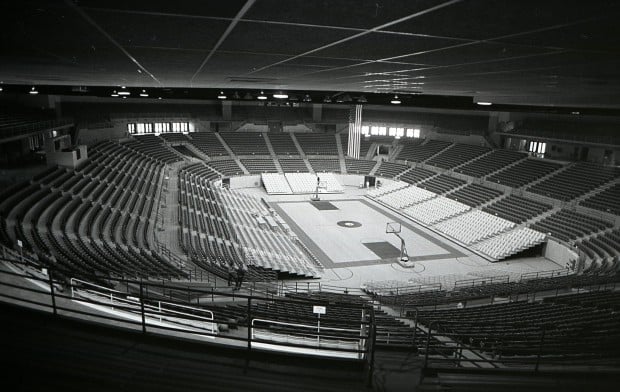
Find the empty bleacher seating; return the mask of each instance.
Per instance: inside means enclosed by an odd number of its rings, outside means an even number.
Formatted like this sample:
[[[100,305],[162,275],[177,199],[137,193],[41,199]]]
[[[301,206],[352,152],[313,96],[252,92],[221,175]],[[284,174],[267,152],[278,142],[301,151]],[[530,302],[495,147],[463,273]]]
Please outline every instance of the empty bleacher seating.
[[[268,137],[276,155],[299,155],[299,151],[289,133],[269,133]]]
[[[583,206],[606,212],[611,213],[615,215],[620,215],[620,184],[616,184],[582,201],[580,204]]]
[[[609,228],[613,227],[613,223],[573,211],[567,209],[563,209],[531,225],[532,228],[543,233],[548,233],[564,241],[569,241]]]
[[[478,184],[468,184],[468,185],[446,195],[449,198],[468,205],[472,207],[476,207],[500,196],[504,193],[501,191],[485,187]]]
[[[498,172],[487,178],[489,181],[505,185],[516,188],[518,188],[543,177],[561,168],[561,164],[535,159],[528,159],[519,162],[513,166]]]
[[[533,218],[553,208],[551,205],[516,195],[510,195],[483,208],[484,211],[489,213],[517,223],[521,223]]]
[[[404,165],[385,161],[381,161],[380,165],[375,172],[375,175],[382,177],[393,178],[401,174],[410,167]]]
[[[421,162],[425,161],[451,145],[450,142],[435,140],[428,140],[427,142],[421,145],[417,142],[407,142],[396,158],[398,160],[404,160],[412,162]]]
[[[427,169],[419,168],[411,168],[398,176],[398,178],[401,180],[411,184],[415,184],[425,180],[438,174]]]
[[[446,169],[453,168],[478,157],[490,151],[488,147],[477,146],[464,144],[455,144],[444,150],[427,161],[427,164]]]
[[[527,189],[528,191],[557,199],[567,201],[586,193],[611,180],[616,176],[616,170],[612,168],[590,163],[576,163],[561,172],[550,177],[543,181],[532,186]]]
[[[345,161],[346,169],[348,174],[363,174],[368,175],[378,162],[371,160],[356,159],[346,158]]]
[[[304,172],[308,172],[308,169],[304,160],[300,158],[279,158],[278,160],[284,173],[289,173]]]
[[[294,135],[306,155],[338,155],[338,151],[334,134],[325,134],[303,133],[298,133]]]
[[[222,132],[220,135],[229,148],[237,155],[269,155],[269,151],[262,133],[258,132]]]
[[[433,224],[458,214],[468,211],[470,207],[459,202],[441,196],[411,206],[403,210],[404,213],[417,221],[427,225]]]
[[[232,176],[243,175],[244,173],[237,163],[233,160],[218,160],[216,161],[209,161],[208,164],[211,167],[221,173],[225,176]]]
[[[429,190],[438,194],[442,194],[466,184],[466,181],[459,179],[443,174],[434,177],[417,184],[418,187]]]
[[[277,167],[272,159],[245,158],[240,160],[242,164],[243,164],[250,174],[269,173],[274,173],[278,171]]]
[[[214,133],[210,132],[192,132],[191,135],[191,139],[190,143],[199,150],[210,157],[224,156],[228,156],[228,152]]]
[[[544,241],[545,235],[537,231],[526,228],[519,228],[503,233],[473,245],[472,248],[490,257],[495,260],[500,260],[539,244]]]
[[[526,158],[526,154],[519,152],[507,150],[494,150],[489,154],[476,160],[466,164],[454,170],[461,173],[471,176],[480,178],[488,175],[520,160]]]
[[[333,172],[340,173],[341,171],[340,161],[337,159],[308,159],[313,169],[316,173],[325,172]]]
[[[514,227],[514,223],[478,210],[474,210],[463,214],[450,219],[442,221],[433,227],[447,235],[465,244],[469,245],[498,234],[510,228]]]

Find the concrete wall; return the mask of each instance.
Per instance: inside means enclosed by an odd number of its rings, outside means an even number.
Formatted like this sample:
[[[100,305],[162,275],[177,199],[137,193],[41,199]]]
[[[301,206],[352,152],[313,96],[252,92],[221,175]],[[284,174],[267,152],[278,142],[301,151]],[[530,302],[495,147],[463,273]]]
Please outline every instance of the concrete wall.
[[[578,259],[578,253],[567,245],[554,239],[549,239],[545,248],[544,257],[553,261],[557,263],[561,267],[565,267],[568,262]]]
[[[84,145],[80,145],[75,148],[80,150],[80,159],[77,158],[77,153],[75,150],[67,151],[47,152],[46,157],[47,165],[50,166],[58,165],[59,166],[74,169],[82,163],[86,161],[88,157],[87,152],[87,147]]]
[[[127,127],[127,123],[119,122],[114,122],[112,128],[94,129],[78,129],[78,144],[92,145],[98,142],[108,140],[116,140],[128,137]]]
[[[250,188],[255,187],[261,187],[261,175],[249,175],[247,176],[239,176],[230,178],[230,189]]]

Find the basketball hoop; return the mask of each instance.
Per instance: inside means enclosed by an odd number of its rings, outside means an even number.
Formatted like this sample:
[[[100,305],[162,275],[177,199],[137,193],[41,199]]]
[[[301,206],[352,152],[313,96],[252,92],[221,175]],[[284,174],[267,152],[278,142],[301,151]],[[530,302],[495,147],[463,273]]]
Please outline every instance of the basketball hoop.
[[[401,262],[408,262],[409,260],[408,255],[405,244],[405,241],[400,235],[402,227],[401,223],[397,222],[388,222],[386,225],[386,233],[390,234],[394,234],[396,236],[401,240],[400,259]]]

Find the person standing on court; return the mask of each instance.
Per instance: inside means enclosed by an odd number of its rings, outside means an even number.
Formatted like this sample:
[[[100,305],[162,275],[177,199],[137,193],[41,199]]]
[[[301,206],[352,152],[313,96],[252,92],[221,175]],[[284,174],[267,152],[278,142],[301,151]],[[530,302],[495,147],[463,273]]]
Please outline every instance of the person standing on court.
[[[244,267],[240,265],[237,269],[236,273],[237,277],[235,288],[235,290],[239,290],[241,287],[245,273],[245,271]]]
[[[228,266],[227,285],[231,287],[232,283],[237,281],[237,275],[236,271],[232,262],[231,262],[227,264],[229,265]]]

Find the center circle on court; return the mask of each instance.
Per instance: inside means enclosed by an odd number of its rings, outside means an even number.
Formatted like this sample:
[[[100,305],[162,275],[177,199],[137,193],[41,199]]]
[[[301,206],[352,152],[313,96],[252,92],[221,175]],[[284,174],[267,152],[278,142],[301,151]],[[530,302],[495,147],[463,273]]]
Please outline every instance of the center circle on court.
[[[346,221],[341,221],[337,222],[337,225],[342,227],[349,228],[357,228],[362,226],[362,224],[358,222],[354,221],[350,221],[344,220]]]

